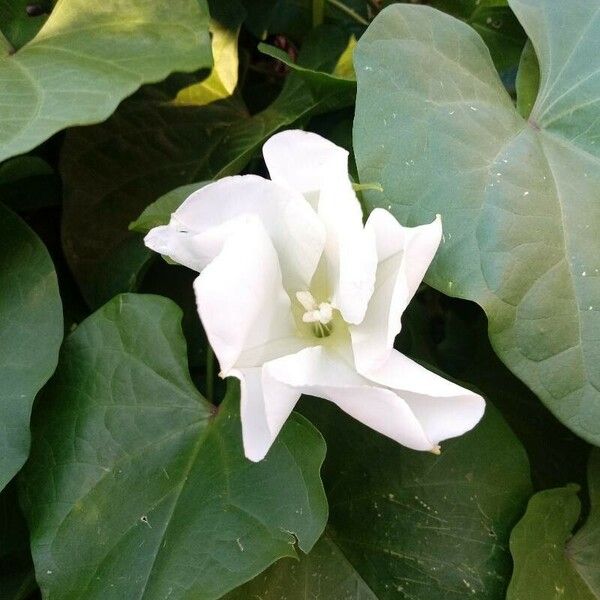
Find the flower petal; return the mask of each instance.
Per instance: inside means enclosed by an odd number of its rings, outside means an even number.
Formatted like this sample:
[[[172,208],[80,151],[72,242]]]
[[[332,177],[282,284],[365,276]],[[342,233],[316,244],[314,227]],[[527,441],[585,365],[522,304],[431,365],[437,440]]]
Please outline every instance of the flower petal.
[[[338,354],[322,346],[318,346],[304,349],[293,355],[286,356],[269,362],[263,368],[269,378],[295,391],[323,398],[333,402],[350,415],[375,430],[410,448],[421,450],[432,450],[435,446],[425,433],[419,422],[405,401],[391,390],[374,385],[354,371],[350,365]],[[266,414],[273,410],[266,399]]]
[[[348,152],[342,148],[316,134],[299,130],[288,130],[271,137],[263,147],[263,154],[272,180],[304,194],[317,207],[318,213],[327,230],[327,240],[325,248],[325,276],[330,284],[329,298],[348,323],[357,323],[362,320],[374,285],[376,264],[373,238],[364,232],[361,208],[351,184],[348,172]]]
[[[194,244],[194,235],[186,232],[179,231],[171,225],[165,226],[158,226],[150,230],[144,238],[145,245],[152,250],[164,256],[167,256],[175,262],[193,270],[200,271],[208,262],[207,258],[198,254]]]
[[[485,409],[485,401],[481,396],[434,373],[394,349],[382,367],[368,374],[368,378],[375,383],[395,390],[406,402],[421,424],[429,439],[436,444],[443,440],[461,435],[474,427],[482,417]]]
[[[263,156],[272,181],[305,194],[320,191],[327,182],[348,179],[348,152],[324,138],[316,134],[299,130],[285,130],[271,137],[263,146]]]
[[[170,227],[180,234],[180,242],[176,243],[171,239],[172,250],[181,257],[181,246],[191,243],[194,247],[189,253],[202,253],[202,268],[219,252],[223,242],[240,221],[255,217],[259,218],[271,238],[279,257],[284,281],[290,290],[295,291],[307,288],[319,262],[325,242],[325,230],[315,212],[301,194],[253,174],[223,178],[196,191],[172,215]],[[164,246],[160,251],[179,261],[175,256],[165,251]],[[209,255],[212,246],[213,256]]]
[[[240,411],[242,427],[242,436],[245,456],[250,460],[257,462],[263,459],[274,442],[285,422],[291,413],[301,394],[290,388],[284,388],[276,382],[271,386],[269,380],[263,381],[263,369],[259,367],[243,369],[234,369],[229,373],[240,380]],[[266,410],[267,404],[271,411],[268,420]],[[267,403],[265,397],[269,398]]]
[[[362,222],[362,212],[349,181],[330,183],[321,191],[318,209],[319,216],[327,228],[327,238],[324,254],[327,277],[331,287],[331,302],[341,313],[347,323],[360,323],[364,318],[370,298],[374,290],[377,259],[374,237],[364,229]]]
[[[412,228],[403,227],[389,212],[376,208],[371,214],[364,229],[375,237],[378,261],[374,291],[370,299],[363,321],[359,324],[350,328],[356,365],[359,372],[367,376],[370,370],[376,368],[385,362],[393,347],[394,340],[401,328],[401,317],[421,282],[438,248],[442,234],[441,221],[439,217],[430,224]]]
[[[271,358],[297,350],[299,342],[296,337],[296,330],[291,311],[289,297],[282,287],[281,273],[275,249],[261,222],[256,218],[240,228],[236,235],[227,238],[219,255],[205,267],[194,283],[198,311],[211,345],[219,361],[223,377],[235,366],[256,366]]]

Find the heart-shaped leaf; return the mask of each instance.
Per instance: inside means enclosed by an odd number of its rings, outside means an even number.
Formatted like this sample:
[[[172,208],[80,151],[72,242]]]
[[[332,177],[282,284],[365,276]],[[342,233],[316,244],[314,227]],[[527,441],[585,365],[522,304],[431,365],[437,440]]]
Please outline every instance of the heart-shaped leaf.
[[[540,63],[541,88],[528,120],[521,118],[499,80],[483,41],[469,26],[430,7],[398,4],[383,10],[360,41],[354,54],[359,84],[354,136],[357,161],[362,181],[377,181],[384,187],[384,194],[366,193],[370,204],[389,207],[404,224],[429,223],[438,212],[442,215],[444,231],[443,243],[426,281],[447,294],[476,300],[487,312],[491,342],[502,361],[531,388],[568,427],[592,443],[600,443],[600,200],[600,121],[597,114],[600,103],[599,45],[600,41],[600,0],[578,0],[564,4],[548,0],[512,0],[510,4],[531,39]]]
[[[71,125],[92,123],[104,120],[114,111],[120,101],[146,82],[159,81],[174,71],[191,71],[210,66],[211,58],[208,31],[208,15],[205,0],[172,0],[168,3],[140,0],[91,2],[87,0],[59,0],[45,24],[33,39],[19,50],[11,54],[10,48],[0,49],[0,80],[8,84],[0,90],[0,161],[33,148],[57,131]]]
[[[542,491],[534,495],[529,502],[526,513],[511,533],[510,546],[514,560],[515,568],[507,596],[507,600],[546,600],[550,599],[593,600],[600,598],[600,454],[596,449],[591,456],[588,469],[588,480],[590,493],[591,511],[586,524],[572,537],[572,531],[580,518],[581,504],[577,496],[578,486],[574,485]]]
[[[34,416],[32,456],[22,476],[24,509],[29,522],[36,575],[45,597],[64,600],[198,598],[215,599],[254,576],[280,557],[295,556],[294,541],[305,551],[309,551],[325,527],[327,507],[319,473],[326,449],[320,434],[299,415],[291,419],[264,462],[252,463],[244,457],[235,388],[217,410],[198,394],[188,374],[185,345],[179,323],[180,312],[174,303],[158,296],[123,295],[118,296],[86,320],[66,339],[57,371]]]
[[[63,324],[62,309],[57,280],[52,262],[44,245],[22,220],[0,204],[0,453],[0,491],[20,468],[27,458],[30,443],[29,422],[32,404],[36,394],[52,374],[57,364],[59,347],[63,336]]]

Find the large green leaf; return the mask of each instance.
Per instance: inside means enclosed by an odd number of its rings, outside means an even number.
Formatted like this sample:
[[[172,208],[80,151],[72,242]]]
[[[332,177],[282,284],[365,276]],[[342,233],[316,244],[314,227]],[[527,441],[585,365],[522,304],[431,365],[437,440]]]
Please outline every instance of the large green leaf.
[[[176,187],[237,173],[258,153],[264,141],[282,127],[305,121],[312,115],[352,104],[355,93],[354,85],[341,79],[338,85],[306,83],[303,77],[296,73],[289,76],[279,97],[267,109],[251,117],[238,97],[202,106],[170,104],[168,94],[152,88],[124,103],[111,119],[97,126],[72,130],[68,133],[63,152],[61,169],[65,187],[63,237],[65,253],[87,300],[93,305],[99,305],[117,293],[136,289],[150,254],[143,246],[141,237],[132,234],[127,227],[150,203]],[[338,29],[322,28],[304,46],[300,63],[306,67],[318,70],[334,64],[348,42]]]
[[[54,371],[63,334],[62,310],[57,280],[52,262],[43,244],[22,220],[0,204],[0,453],[0,491],[26,461],[30,445],[29,420],[34,397]]]
[[[476,597],[491,600],[503,598],[511,570],[508,542],[510,531],[522,513],[531,490],[527,457],[518,441],[491,405],[482,423],[472,432],[458,439],[444,443],[441,456],[411,451],[369,430],[322,400],[308,398],[302,408],[319,427],[327,439],[328,453],[324,469],[324,479],[330,505],[330,520],[325,537],[315,555],[302,559],[299,565],[290,561],[280,563],[231,598],[317,598],[321,600],[336,598],[394,599],[405,598],[446,600]],[[326,594],[328,586],[337,582],[344,589],[355,589],[354,594]]]
[[[173,0],[167,3],[141,0],[90,2],[86,0],[59,0],[45,24],[32,41],[13,54],[8,47],[0,55],[0,79],[9,85],[0,91],[0,160],[26,151],[36,146],[54,133],[68,126],[102,121],[112,113],[120,101],[146,82],[162,80],[173,71],[190,71],[210,66],[211,58],[208,31],[208,15],[204,0]]]
[[[174,303],[158,296],[123,295],[117,297],[82,323],[65,341],[58,370],[34,414],[32,455],[23,474],[23,505],[30,526],[36,575],[46,598],[101,600],[132,598],[216,598],[262,571],[279,557],[295,556],[294,541],[305,551],[310,550],[325,526],[327,508],[319,472],[326,448],[319,433],[302,417],[293,417],[264,461],[256,464],[244,459],[235,388],[217,410],[199,395],[188,375],[185,345],[179,323],[180,312]]]
[[[526,513],[511,534],[510,545],[514,560],[515,568],[507,596],[508,600],[593,600],[600,597],[600,454],[597,450],[591,455],[588,472],[591,506],[591,512],[585,525],[572,537],[571,533],[580,518],[581,504],[577,496],[578,486],[573,485],[539,492],[530,500]]]
[[[528,121],[519,115],[497,76],[483,41],[471,28],[449,16],[425,6],[395,5],[381,12],[359,43],[355,53],[358,81],[357,111],[354,134],[356,157],[362,180],[382,183],[384,194],[366,194],[371,205],[388,206],[404,224],[430,222],[437,212],[443,216],[443,243],[426,281],[448,294],[476,300],[488,314],[491,342],[502,360],[545,402],[558,418],[587,440],[600,444],[600,201],[600,156],[598,108],[600,101],[600,80],[597,57],[600,37],[600,0],[581,0],[559,4],[550,0],[511,0],[512,7],[531,38],[540,62],[541,82],[539,94]]]

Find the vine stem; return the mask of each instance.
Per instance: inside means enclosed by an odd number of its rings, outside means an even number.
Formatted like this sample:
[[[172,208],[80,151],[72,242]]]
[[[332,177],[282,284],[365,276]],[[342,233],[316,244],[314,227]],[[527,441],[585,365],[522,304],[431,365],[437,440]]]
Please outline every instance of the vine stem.
[[[353,19],[361,25],[368,26],[369,22],[360,15],[350,8],[338,0],[326,0],[330,4]]]

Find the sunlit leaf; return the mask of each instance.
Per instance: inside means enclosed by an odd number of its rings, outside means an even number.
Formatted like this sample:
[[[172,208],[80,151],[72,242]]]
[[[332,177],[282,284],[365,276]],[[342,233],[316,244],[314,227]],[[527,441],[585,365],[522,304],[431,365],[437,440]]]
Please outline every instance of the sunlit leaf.
[[[45,24],[33,39],[13,54],[8,49],[0,55],[0,78],[6,85],[0,89],[0,160],[26,151],[36,146],[57,131],[71,125],[102,121],[112,113],[120,101],[146,82],[159,81],[174,71],[191,71],[211,65],[208,30],[208,16],[204,0],[173,0],[167,3],[140,0],[91,2],[87,0],[59,0]]]
[[[238,31],[231,31],[213,20],[209,28],[212,34],[212,39],[211,43],[213,59],[213,68],[208,78],[198,83],[195,83],[180,90],[173,101],[177,105],[187,105],[202,106],[218,100],[224,99],[232,95],[237,85],[239,65],[238,54]]]

